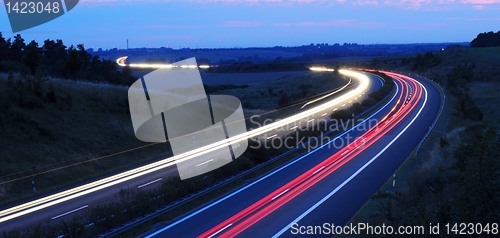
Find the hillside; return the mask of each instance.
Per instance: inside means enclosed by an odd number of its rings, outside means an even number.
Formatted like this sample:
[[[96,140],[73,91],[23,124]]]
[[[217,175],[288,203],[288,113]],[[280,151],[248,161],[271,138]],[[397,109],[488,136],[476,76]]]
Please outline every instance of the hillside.
[[[128,109],[127,87],[88,83],[52,79],[47,81],[28,79],[11,75],[14,80],[8,80],[9,76],[4,76],[0,83],[0,128],[2,132],[0,138],[0,150],[2,150],[2,165],[0,169],[0,196],[2,203],[9,202],[13,198],[31,195],[31,180],[35,180],[41,193],[57,186],[62,186],[95,177],[104,173],[131,165],[131,161],[138,163],[167,154],[166,144],[150,146],[146,149],[139,149],[106,157],[105,156],[146,145],[135,138]]]
[[[59,79],[47,78],[10,74],[0,76],[0,146],[2,162],[0,169],[0,205],[33,195],[31,181],[36,180],[38,193],[46,192],[56,188],[74,184],[76,182],[90,179],[166,156],[171,153],[168,143],[153,144],[141,142],[134,136],[128,105],[127,93],[128,87],[124,86]],[[236,96],[241,99],[246,117],[277,109],[280,98],[286,94],[290,103],[342,86],[348,81],[331,74],[306,72],[301,74],[283,72],[279,73],[265,74],[266,85],[261,83],[261,74],[234,74],[212,75],[209,81],[226,83],[227,84],[205,85],[206,92],[210,94],[227,94]],[[269,118],[282,116],[288,113],[294,113],[289,111],[269,114]],[[231,76],[238,79],[238,85],[229,84]]]
[[[500,220],[500,180],[498,176],[500,169],[500,156],[497,152],[500,145],[499,131],[500,113],[497,109],[500,101],[500,71],[498,64],[500,57],[500,47],[474,48],[455,47],[436,53],[421,55],[414,55],[388,63],[395,69],[430,78],[444,86],[446,97],[445,110],[436,128],[418,154],[412,154],[396,172],[398,178],[395,187],[391,186],[394,179],[390,178],[387,182],[356,215],[350,222],[361,222],[373,225],[382,224],[396,226],[456,223],[480,223],[484,225]],[[382,68],[386,65],[382,63],[378,66]]]

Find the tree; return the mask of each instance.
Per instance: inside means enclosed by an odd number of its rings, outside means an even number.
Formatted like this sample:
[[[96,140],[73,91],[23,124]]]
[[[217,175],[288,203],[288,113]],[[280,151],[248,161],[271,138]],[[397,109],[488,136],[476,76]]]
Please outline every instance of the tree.
[[[0,61],[8,59],[9,51],[11,44],[10,39],[6,40],[5,39],[2,34],[2,32],[0,32]]]
[[[87,69],[90,65],[92,57],[92,55],[88,53],[85,49],[84,45],[82,44],[78,44],[77,47],[80,59],[82,60],[82,68],[83,68]]]
[[[270,87],[268,89],[268,93],[272,96],[274,96],[273,89],[274,88]]]
[[[358,114],[364,111],[365,109],[365,108],[361,103],[357,102],[355,103],[350,107],[352,108],[350,108],[353,113]]]
[[[20,61],[22,59],[22,55],[24,48],[25,50],[26,45],[23,38],[22,38],[20,34],[18,34],[14,37],[14,41],[12,43],[10,48],[11,54],[12,59],[16,61]]]
[[[56,41],[48,39],[44,41],[44,44],[42,48],[42,52],[43,56],[45,59],[45,63],[50,64],[56,64],[64,62],[67,53],[66,50],[67,47],[63,44],[62,40],[58,40]]]
[[[353,112],[349,109],[342,109],[334,112],[330,115],[330,118],[334,120],[338,120],[343,123],[344,122],[349,119],[353,118]]]
[[[370,63],[370,67],[373,68],[377,68],[380,64],[380,59],[377,57],[376,57],[372,59]]]
[[[55,40],[57,41],[47,39],[45,40],[41,50],[42,54],[42,58],[41,65],[43,65],[43,70],[49,75],[57,77],[64,77],[65,73],[64,68],[64,64],[66,59],[67,53],[66,47],[61,40]]]
[[[132,76],[132,71],[130,67],[131,66],[126,65],[128,66],[126,66],[122,68],[122,72],[125,76],[132,77],[133,75]]]
[[[284,94],[281,94],[279,99],[278,102],[278,108],[281,108],[291,103],[291,99],[289,95],[286,93],[282,93]]]
[[[82,60],[79,55],[78,51],[72,46],[71,46],[68,51],[69,51],[65,62],[65,68],[72,76],[76,84],[76,74],[81,70],[82,66]]]
[[[489,47],[500,46],[500,30],[496,33],[495,33],[491,31],[487,33],[482,33],[478,34],[478,36],[470,42],[470,46],[473,47]]]
[[[442,62],[442,58],[438,55],[431,52],[428,52],[424,54],[419,54],[413,59],[413,63],[411,67],[412,70],[419,71],[423,71],[434,67],[438,65]]]
[[[30,73],[34,76],[36,71],[36,69],[40,63],[41,59],[41,51],[38,47],[38,43],[37,42],[33,40],[26,47],[24,51],[23,58],[23,63],[30,69]]]

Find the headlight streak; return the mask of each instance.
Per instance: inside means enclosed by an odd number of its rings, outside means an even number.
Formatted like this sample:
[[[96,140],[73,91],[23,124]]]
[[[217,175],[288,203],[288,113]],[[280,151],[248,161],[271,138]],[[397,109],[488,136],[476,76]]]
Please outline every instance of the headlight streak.
[[[281,167],[260,178],[241,188],[205,206],[164,227],[147,236],[147,238],[153,237],[195,216],[213,207],[243,191],[248,188],[255,185],[260,182],[261,182],[277,173],[282,171],[295,163],[304,159],[308,156],[332,143],[334,141],[331,141],[324,144],[319,147],[314,149],[306,154],[302,155]],[[383,110],[392,102],[393,102],[397,95],[399,95],[399,89],[400,88],[396,87],[396,94],[381,108],[376,111],[373,115],[369,116],[360,123],[348,130],[335,137],[335,140],[343,136],[357,128],[363,123],[367,122],[371,118]]]
[[[353,158],[386,134],[407,116],[416,106],[416,102],[410,105],[406,104],[401,105],[395,114],[393,108],[384,118],[390,117],[387,121],[381,122],[377,126],[377,131],[373,127],[356,140],[327,159],[275,191],[228,219],[197,237],[206,237],[211,234],[216,230],[228,223],[233,225],[230,229],[225,231],[220,237],[233,237],[239,234],[243,231],[280,207],[330,174]],[[422,95],[422,91],[420,87],[416,87],[416,82],[410,81],[415,87],[418,95],[414,101],[419,101]],[[391,75],[406,88],[406,95],[408,95],[408,84],[405,85],[405,81],[395,75]],[[368,139],[368,143],[363,143],[361,147],[356,145],[358,140],[365,142]],[[398,100],[397,106],[404,94],[401,94]],[[379,132],[378,127],[383,127]],[[269,200],[270,196],[274,199]],[[395,121],[389,124],[393,120]]]
[[[202,65],[198,66],[194,65],[185,65],[177,66],[170,64],[156,64],[140,63],[136,63],[126,64],[125,61],[128,57],[129,56],[124,56],[126,57],[121,57],[116,60],[116,62],[119,66],[123,67],[128,66],[134,68],[148,68],[163,69],[167,68],[168,69],[174,68],[193,69],[201,68],[202,69],[207,69],[211,67],[208,65]]]
[[[336,71],[334,69],[330,69],[325,67],[310,67],[309,69],[313,71],[323,71],[328,72],[332,72]]]
[[[349,82],[349,83],[348,83],[339,89],[333,92],[319,98],[308,102],[303,105],[300,109],[302,109],[308,105],[309,105],[315,102],[319,101],[323,99],[331,96],[343,90],[348,86],[351,84],[352,80],[350,77]]]
[[[415,121],[420,115],[426,104],[428,100],[428,94],[427,89],[419,82],[415,82],[418,83],[425,92],[425,96],[423,99],[422,105],[410,122],[403,128],[403,130],[381,150],[373,157],[349,177],[324,197],[320,199],[317,203],[310,207],[304,212],[287,225],[272,237],[276,238],[280,236],[288,230],[289,230],[292,224],[296,223],[302,219],[319,206],[335,194],[354,178],[366,168],[388,149]],[[412,80],[408,76],[407,79]],[[392,77],[396,76],[394,73]],[[388,71],[383,73],[389,73]]]
[[[347,93],[337,98],[331,100],[320,105],[284,119],[255,129],[230,138],[175,156],[143,166],[118,174],[96,181],[45,197],[10,208],[0,211],[0,223],[61,203],[82,196],[128,181],[133,179],[174,165],[178,162],[182,162],[190,159],[219,149],[228,145],[252,138],[303,119],[339,104],[346,100],[365,91],[370,86],[370,81],[368,77],[361,73],[348,70],[339,70],[340,73],[359,80],[358,87]],[[116,63],[123,63],[125,59],[121,58]]]

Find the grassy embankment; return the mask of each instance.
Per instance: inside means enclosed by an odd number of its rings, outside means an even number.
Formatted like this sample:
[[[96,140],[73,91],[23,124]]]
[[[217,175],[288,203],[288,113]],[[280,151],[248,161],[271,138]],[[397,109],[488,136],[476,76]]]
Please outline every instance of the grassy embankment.
[[[492,48],[456,48],[436,55],[440,60],[431,59],[432,63],[426,65],[426,59],[415,64],[415,59],[407,58],[406,65],[396,64],[396,68],[407,72],[413,69],[421,69],[414,72],[432,79],[445,86],[446,103],[442,117],[433,133],[423,146],[417,155],[412,154],[396,172],[398,174],[396,188],[392,188],[392,178],[379,190],[348,223],[356,223],[360,222],[379,226],[383,223],[396,227],[402,225],[422,225],[427,227],[429,223],[440,223],[442,235],[445,223],[482,223],[483,227],[490,222],[489,229],[491,234],[491,223],[499,221],[500,181],[498,175],[500,168],[500,157],[496,150],[500,144],[498,123],[500,122],[500,111],[496,109],[500,99],[500,71],[496,62],[500,62],[500,47]]]
[[[2,150],[2,165],[0,169],[0,195],[1,205],[25,198],[36,196],[54,189],[70,185],[163,157],[169,154],[170,149],[167,143],[159,144],[142,143],[135,138],[128,109],[127,88],[102,84],[94,84],[54,79],[38,83],[14,76],[10,83],[6,74],[0,79],[1,127],[0,145]],[[207,91],[216,94],[228,94],[236,96],[242,101],[246,116],[262,113],[276,108],[280,92],[296,93],[297,97],[307,97],[344,84],[342,80],[334,80],[324,74],[291,74],[283,73],[275,80],[268,80],[265,85],[260,83],[252,84],[252,78],[259,78],[260,74],[234,74],[238,79],[244,78],[249,82],[248,87],[235,87],[213,86],[207,87]],[[31,180],[35,180],[37,187],[37,194],[32,193]],[[310,85],[307,90],[298,89],[290,85]]]
[[[135,217],[140,216],[149,210],[148,208],[154,205],[150,202],[144,202],[144,198],[161,196],[166,190],[170,194],[157,202],[174,202],[176,197],[183,197],[204,186],[211,181],[218,181],[226,175],[225,174],[243,169],[248,169],[249,164],[262,162],[261,160],[283,152],[282,150],[264,151],[261,150],[255,151],[250,150],[237,161],[239,163],[231,163],[230,165],[207,174],[208,179],[192,181],[178,181],[178,179],[170,180],[162,184],[161,188],[142,194],[136,194],[137,192],[127,190],[120,193],[116,202],[110,202],[99,207],[93,208],[84,214],[83,220],[88,221],[97,217],[106,217],[111,214],[115,214],[114,218],[109,218],[104,221],[99,222],[99,228],[95,227],[85,232],[86,235],[93,234],[97,234],[104,229],[113,227],[113,224],[119,224]],[[51,234],[59,229],[65,229],[68,227],[65,223],[60,226],[40,227],[35,227],[33,231],[45,234]],[[79,219],[83,218],[76,218],[69,221],[69,227],[80,227],[85,223]],[[177,212],[169,212],[169,217],[178,212],[186,212],[193,205],[188,205],[176,210]],[[18,237],[22,232],[19,230],[14,230],[6,233],[6,236]],[[242,86],[216,86],[221,90],[238,89]],[[123,210],[123,206],[127,206],[127,213],[117,215],[115,212],[109,213],[118,209]],[[277,165],[271,165],[258,173],[260,174]],[[239,186],[240,181],[235,181],[236,182],[228,187]],[[190,203],[195,205],[200,203],[199,199]],[[207,87],[207,91],[213,91],[215,87]],[[134,206],[130,206],[126,201],[133,201]],[[324,74],[315,74],[320,80]],[[328,74],[328,80],[332,81],[332,74]],[[302,94],[304,89],[311,89],[309,88],[299,87]],[[201,202],[206,201],[207,197],[203,197]],[[267,90],[270,96],[276,96]],[[172,190],[177,191],[175,194],[170,193]],[[329,82],[325,82],[321,85],[325,86]],[[193,181],[197,185],[193,187]],[[172,188],[182,188],[181,190]],[[218,194],[222,191],[216,191]],[[163,206],[160,204],[154,204],[156,205]],[[283,163],[281,161],[275,163]],[[310,135],[310,132],[305,133]]]

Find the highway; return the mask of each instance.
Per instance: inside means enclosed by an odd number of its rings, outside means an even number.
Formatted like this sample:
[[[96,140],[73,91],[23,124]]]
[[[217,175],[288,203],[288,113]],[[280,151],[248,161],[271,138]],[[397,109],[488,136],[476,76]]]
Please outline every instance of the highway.
[[[294,235],[290,226],[321,226],[325,223],[344,225],[394,173],[427,133],[439,111],[441,97],[437,88],[427,81],[418,81],[405,76],[386,72],[394,78],[398,89],[397,94],[380,110],[372,115],[372,119],[377,119],[381,124],[368,130],[361,124],[356,128],[340,135],[326,145],[296,159],[282,167],[185,215],[157,230],[149,232],[145,237],[250,237],[286,237]],[[328,146],[348,137],[359,138],[350,144],[340,148],[336,146]],[[333,234],[316,234],[331,238]]]
[[[363,76],[361,80],[358,74],[349,71],[342,72],[358,79],[357,86],[337,95],[333,98],[324,99],[324,103],[305,108],[297,114],[285,119],[248,132],[237,137],[233,137],[231,141],[222,141],[186,154],[163,159],[159,161],[82,185],[71,188],[30,201],[0,210],[0,230],[5,230],[39,224],[49,224],[53,222],[58,222],[62,219],[68,219],[90,207],[114,198],[121,188],[152,189],[163,180],[172,175],[177,175],[177,171],[175,166],[176,160],[186,160],[193,156],[197,156],[210,150],[240,140],[244,140],[274,131],[278,128],[307,119],[324,117],[325,113],[344,106],[349,102],[361,101],[366,95],[380,87],[379,79],[375,77],[370,78]]]

